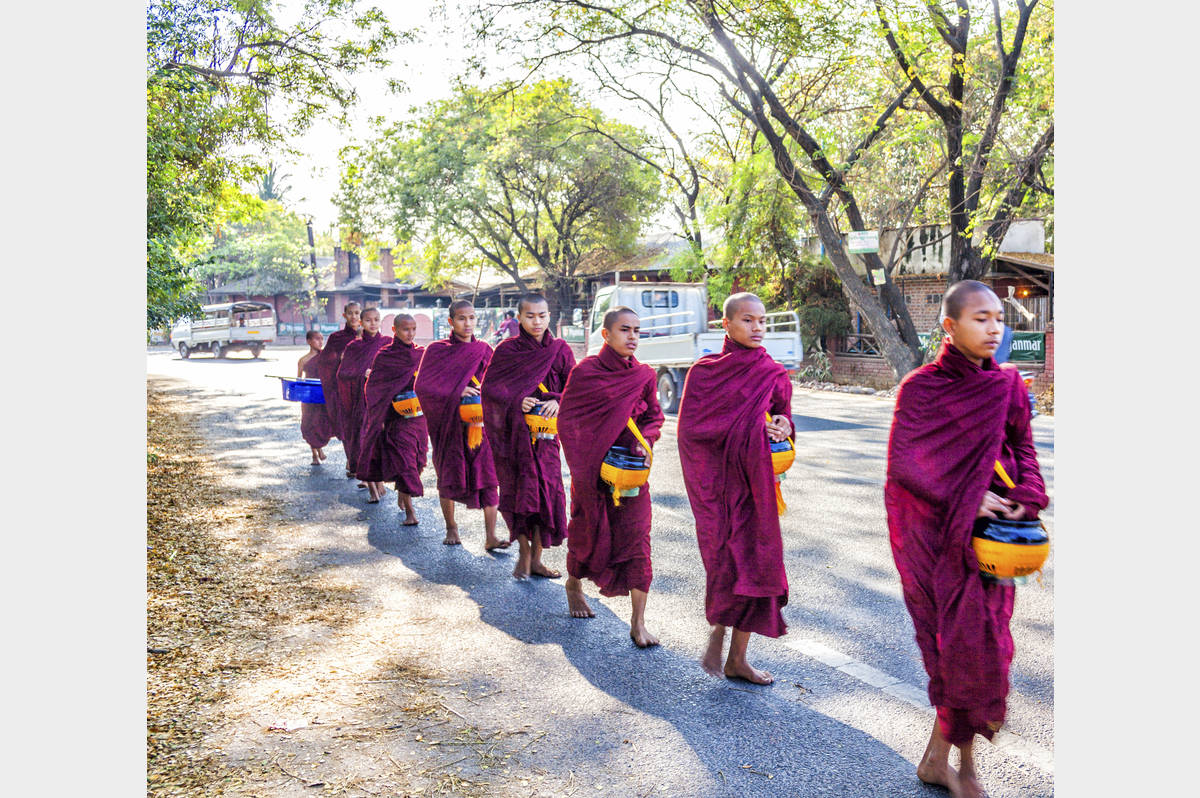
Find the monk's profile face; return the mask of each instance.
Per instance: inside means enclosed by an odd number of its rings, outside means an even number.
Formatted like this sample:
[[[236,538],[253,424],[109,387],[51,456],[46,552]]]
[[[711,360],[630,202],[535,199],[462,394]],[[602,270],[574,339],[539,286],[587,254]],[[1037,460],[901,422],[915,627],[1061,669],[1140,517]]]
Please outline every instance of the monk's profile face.
[[[606,344],[618,355],[625,358],[631,357],[636,350],[640,334],[640,319],[635,313],[621,313],[611,327],[602,329],[601,334]]]
[[[723,326],[729,338],[740,345],[750,348],[756,348],[761,346],[766,330],[766,313],[764,305],[760,302],[755,300],[743,300],[732,311],[731,316],[722,320]]]
[[[357,305],[350,305],[344,309],[343,314],[348,326],[354,329],[361,329],[361,308]]]
[[[380,328],[380,316],[378,310],[372,308],[363,312],[361,316],[361,324],[364,332],[373,335],[378,333]]]
[[[324,335],[318,332],[309,337],[308,342],[311,348],[316,351],[322,351],[324,344]]]
[[[978,364],[984,359],[992,357],[1000,343],[1003,335],[1003,307],[995,293],[989,290],[976,292],[967,297],[957,318],[947,318],[943,320],[943,328],[953,345],[964,355]]]
[[[549,319],[548,303],[544,302],[525,303],[521,306],[519,316],[520,325],[525,331],[539,341],[548,327]]]
[[[397,319],[394,323],[393,328],[394,336],[404,344],[411,345],[415,339],[416,325],[414,320],[404,319]]]
[[[449,320],[451,326],[452,334],[459,340],[465,342],[469,342],[472,338],[475,327],[476,319],[474,307],[466,307],[464,308],[459,308]]]

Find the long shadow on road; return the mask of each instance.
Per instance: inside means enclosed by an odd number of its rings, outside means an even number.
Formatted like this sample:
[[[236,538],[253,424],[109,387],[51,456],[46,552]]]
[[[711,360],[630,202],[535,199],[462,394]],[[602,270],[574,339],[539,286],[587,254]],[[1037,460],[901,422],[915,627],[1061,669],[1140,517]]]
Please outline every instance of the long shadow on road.
[[[740,686],[704,675],[695,661],[665,647],[640,652],[627,641],[627,623],[602,604],[593,601],[596,619],[583,622],[567,617],[561,582],[538,580],[520,584],[508,576],[509,557],[480,556],[460,547],[445,549],[431,535],[399,531],[392,515],[369,524],[368,542],[379,551],[399,558],[404,565],[431,582],[459,587],[478,605],[481,621],[526,644],[560,646],[568,662],[595,687],[628,706],[669,722],[695,753],[718,786],[712,796],[932,796],[940,793],[915,781],[912,764],[869,735],[783,697],[784,683],[771,688]],[[593,751],[597,737],[603,736],[609,719],[596,715],[595,723],[555,729],[555,746],[565,751]],[[778,673],[782,664],[763,656],[762,664]],[[563,768],[571,764],[569,757],[561,758]]]

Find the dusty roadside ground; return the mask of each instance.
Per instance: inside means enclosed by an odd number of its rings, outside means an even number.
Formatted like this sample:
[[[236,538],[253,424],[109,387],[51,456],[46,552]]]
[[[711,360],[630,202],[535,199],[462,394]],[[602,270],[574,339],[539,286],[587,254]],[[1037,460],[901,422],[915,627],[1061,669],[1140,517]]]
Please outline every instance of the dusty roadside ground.
[[[147,388],[147,514],[147,795],[298,795],[481,796],[498,794],[488,779],[505,777],[542,733],[530,728],[479,728],[447,704],[449,695],[471,706],[473,697],[430,662],[396,656],[389,625],[365,623],[366,608],[353,589],[315,570],[297,568],[305,552],[289,543],[289,525],[277,499],[232,487],[208,455],[182,399]],[[519,781],[537,778],[537,767],[520,774]]]

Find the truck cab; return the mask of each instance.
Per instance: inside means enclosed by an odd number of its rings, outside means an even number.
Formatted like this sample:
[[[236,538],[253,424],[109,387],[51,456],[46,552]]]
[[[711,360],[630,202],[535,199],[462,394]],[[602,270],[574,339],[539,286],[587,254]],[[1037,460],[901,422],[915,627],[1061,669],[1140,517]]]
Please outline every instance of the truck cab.
[[[638,361],[654,368],[657,372],[659,401],[664,412],[676,413],[687,370],[702,355],[720,352],[725,335],[719,320],[709,321],[707,287],[701,283],[617,283],[598,290],[588,320],[587,354],[596,354],[603,345],[601,330],[605,313],[613,307],[628,306],[639,314],[641,329],[636,357]],[[768,312],[764,346],[772,357],[790,370],[798,368],[803,358],[798,316],[794,311]]]

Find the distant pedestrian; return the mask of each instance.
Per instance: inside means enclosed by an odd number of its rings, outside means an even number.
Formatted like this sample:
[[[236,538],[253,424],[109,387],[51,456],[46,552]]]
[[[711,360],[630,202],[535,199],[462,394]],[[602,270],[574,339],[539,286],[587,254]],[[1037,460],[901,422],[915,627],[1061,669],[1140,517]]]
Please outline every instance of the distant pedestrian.
[[[900,384],[889,441],[885,497],[891,546],[928,679],[928,698],[937,711],[932,734],[916,773],[921,781],[946,787],[955,798],[985,796],[973,764],[973,740],[977,733],[990,740],[1005,720],[1009,669],[1015,648],[1009,627],[1014,605],[1014,586],[982,579],[971,541],[976,518],[1034,519],[1049,504],[1030,432],[1028,395],[1016,369],[996,366],[993,357],[1002,337],[1002,307],[999,298],[983,283],[966,279],[952,286],[942,301],[942,325],[946,335],[936,360],[910,373]],[[997,461],[1016,484],[1008,489],[994,468]],[[961,766],[957,771],[949,764],[950,747],[959,748]]]
[[[424,495],[420,474],[426,463],[428,447],[428,433],[424,416],[404,417],[393,408],[393,399],[398,394],[412,390],[415,376],[425,348],[414,345],[416,321],[410,314],[399,313],[394,317],[391,344],[378,352],[371,363],[364,389],[365,411],[359,450],[357,476],[368,484],[370,498],[377,501],[383,495],[383,482],[394,482],[398,495],[398,505],[405,513],[404,526],[415,526],[418,522],[410,497]]]
[[[511,310],[505,312],[504,318],[493,337],[495,343],[517,335],[520,329],[520,325],[516,318],[515,312]]]
[[[312,465],[320,465],[326,458],[323,448],[333,438],[333,429],[327,413],[327,404],[301,403],[301,435],[310,446],[312,453]],[[309,351],[297,361],[297,378],[319,378],[319,360],[324,344],[324,335],[318,330],[311,330],[306,333],[306,342],[310,347]]]
[[[422,357],[414,387],[427,421],[440,504],[446,526],[445,545],[457,545],[461,543],[455,518],[455,503],[461,503],[470,509],[484,509],[485,551],[508,548],[509,543],[496,537],[498,486],[490,445],[485,431],[480,427],[473,428],[461,417],[461,402],[475,401],[474,408],[478,409],[479,386],[493,353],[492,346],[474,337],[475,309],[469,300],[458,300],[449,305],[450,336],[429,344]]]

